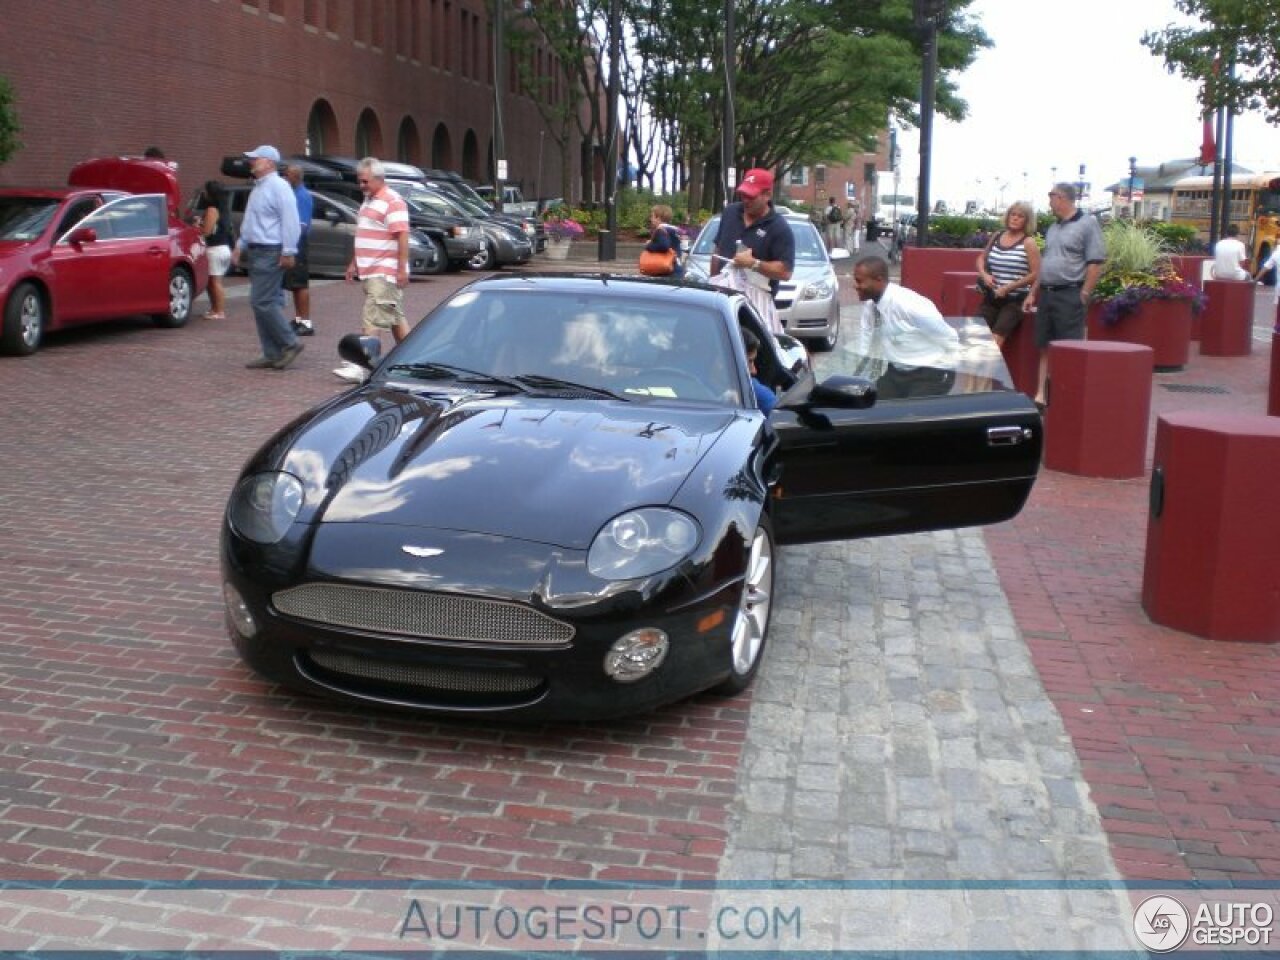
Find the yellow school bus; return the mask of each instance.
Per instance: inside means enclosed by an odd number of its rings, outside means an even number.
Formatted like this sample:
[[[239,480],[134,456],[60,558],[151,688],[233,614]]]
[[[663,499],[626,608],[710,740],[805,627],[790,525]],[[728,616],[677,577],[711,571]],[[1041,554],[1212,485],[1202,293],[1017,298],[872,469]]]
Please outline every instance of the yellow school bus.
[[[1241,238],[1251,253],[1255,269],[1276,248],[1280,227],[1280,172],[1272,173],[1233,175],[1231,185],[1230,220],[1240,228]],[[1210,206],[1214,177],[1201,176],[1182,179],[1173,186],[1170,216],[1172,222],[1195,226],[1202,241],[1208,243],[1211,219]]]

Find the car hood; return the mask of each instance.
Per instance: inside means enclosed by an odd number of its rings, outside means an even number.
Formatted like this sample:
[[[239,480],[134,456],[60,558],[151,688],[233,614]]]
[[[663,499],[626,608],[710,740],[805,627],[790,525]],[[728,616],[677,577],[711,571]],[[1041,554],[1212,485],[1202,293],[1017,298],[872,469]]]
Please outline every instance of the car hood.
[[[299,520],[326,523],[355,522],[495,534],[585,550],[604,521],[632,507],[669,503],[699,461],[736,415],[732,410],[656,406],[652,403],[470,394],[458,391],[410,392],[374,383],[341,398],[291,430],[295,437],[281,459],[281,468],[303,480],[307,500]]]

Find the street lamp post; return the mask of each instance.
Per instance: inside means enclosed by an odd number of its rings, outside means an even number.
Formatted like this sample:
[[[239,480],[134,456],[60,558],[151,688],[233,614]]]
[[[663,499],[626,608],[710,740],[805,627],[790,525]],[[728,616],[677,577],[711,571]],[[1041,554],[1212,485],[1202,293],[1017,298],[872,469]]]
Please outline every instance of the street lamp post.
[[[494,187],[493,202],[495,209],[501,210],[504,193],[504,183],[506,171],[505,148],[502,108],[503,49],[504,45],[503,32],[504,12],[502,8],[503,0],[493,0],[493,93],[494,129],[493,133]]]
[[[919,153],[920,157],[919,188],[916,229],[916,246],[927,246],[928,223],[930,208],[930,173],[936,77],[938,66],[937,42],[938,20],[945,7],[945,0],[914,0],[915,25],[922,33],[922,75],[920,109],[920,136]]]
[[[1134,196],[1135,181],[1136,175],[1136,157],[1132,156],[1129,159],[1129,180],[1128,199],[1129,203],[1130,219],[1136,221],[1136,204]]]
[[[616,260],[617,210],[617,121],[620,79],[621,17],[621,0],[610,0],[608,25],[609,67],[606,113],[605,160],[605,187],[606,229],[598,234],[598,257],[601,262]]]

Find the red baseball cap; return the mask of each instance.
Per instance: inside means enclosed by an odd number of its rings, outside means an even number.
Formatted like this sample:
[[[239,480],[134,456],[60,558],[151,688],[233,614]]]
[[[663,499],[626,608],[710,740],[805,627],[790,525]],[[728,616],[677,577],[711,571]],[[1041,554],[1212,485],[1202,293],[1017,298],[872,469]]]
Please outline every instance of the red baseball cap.
[[[742,180],[737,187],[737,192],[747,198],[753,198],[765,191],[772,191],[774,184],[774,178],[771,172],[764,169],[755,168],[747,171]]]

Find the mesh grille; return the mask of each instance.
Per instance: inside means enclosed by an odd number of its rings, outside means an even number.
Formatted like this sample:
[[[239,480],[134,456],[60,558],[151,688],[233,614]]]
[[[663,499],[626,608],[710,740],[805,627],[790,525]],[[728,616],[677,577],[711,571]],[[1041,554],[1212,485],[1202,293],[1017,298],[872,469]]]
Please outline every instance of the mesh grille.
[[[1167,384],[1160,384],[1165,389],[1174,392],[1208,394],[1227,394],[1228,390],[1220,386],[1206,385],[1182,384]]]
[[[276,593],[273,597],[274,606],[285,615],[322,624],[405,636],[486,643],[549,646],[568,646],[574,635],[574,627],[516,603],[448,594],[333,584],[307,584]]]
[[[542,683],[540,678],[518,673],[470,670],[383,661],[325,650],[311,650],[308,657],[318,666],[329,672],[343,677],[374,681],[425,691],[442,691],[487,694],[521,694],[537,689]]]

